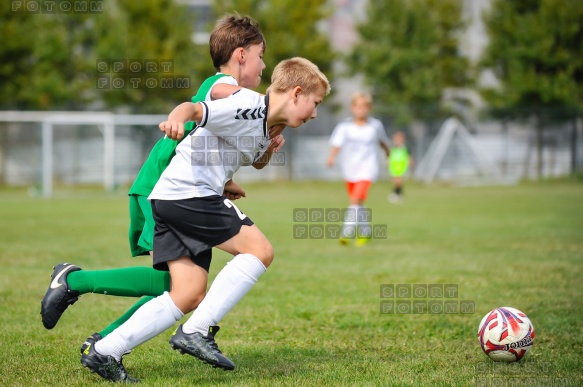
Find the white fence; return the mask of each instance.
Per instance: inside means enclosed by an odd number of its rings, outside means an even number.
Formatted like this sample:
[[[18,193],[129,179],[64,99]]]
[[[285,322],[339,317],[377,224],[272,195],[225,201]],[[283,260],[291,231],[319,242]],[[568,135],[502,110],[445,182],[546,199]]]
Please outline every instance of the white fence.
[[[112,190],[118,185],[130,185],[153,145],[162,135],[156,125],[167,117],[163,115],[124,115],[102,112],[0,112],[0,185],[38,186],[44,196],[51,196],[55,182],[66,185],[102,183],[105,190]],[[513,183],[524,178],[536,178],[536,152],[534,130],[517,124],[502,126],[499,122],[481,123],[475,126],[476,132],[471,134],[456,120],[448,120],[437,132],[419,131],[408,133],[408,146],[416,161],[416,170],[412,177],[420,181],[429,182],[434,180],[454,182],[460,184],[502,184]],[[271,166],[261,171],[243,167],[237,174],[237,181],[290,179],[297,180],[341,180],[338,167],[327,169],[326,160],[329,151],[328,140],[334,122],[325,122],[326,127],[308,128],[299,131],[291,129],[285,130],[286,145]],[[567,125],[544,131],[543,166],[542,177],[553,177],[571,174],[573,125]],[[583,155],[582,127],[580,122],[577,137],[577,154]],[[324,125],[317,120],[305,126]],[[383,167],[381,179],[389,178]]]

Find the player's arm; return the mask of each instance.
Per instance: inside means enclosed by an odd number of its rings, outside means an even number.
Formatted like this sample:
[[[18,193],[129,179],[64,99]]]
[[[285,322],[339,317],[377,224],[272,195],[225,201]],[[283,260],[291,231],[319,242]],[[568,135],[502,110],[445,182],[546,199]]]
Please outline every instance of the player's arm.
[[[180,140],[184,135],[184,123],[190,121],[201,122],[203,115],[203,109],[200,103],[185,102],[179,105],[169,114],[168,119],[159,124],[159,128],[170,138],[174,140]]]
[[[228,180],[230,181],[227,181],[224,187],[224,194],[228,199],[232,200],[236,200],[246,196],[246,194],[242,187],[241,187],[232,180]]]
[[[335,159],[338,154],[340,150],[340,147],[332,147],[330,151],[330,153],[328,157],[327,164],[328,167],[333,167],[335,162]]]
[[[255,161],[252,165],[255,168],[259,170],[264,168],[269,162],[273,154],[279,151],[283,147],[285,140],[282,134],[278,134],[278,135],[272,138],[269,146],[259,159]]]
[[[264,168],[269,162],[271,158],[273,153],[277,153],[284,146],[285,140],[282,133],[286,126],[283,124],[277,124],[269,129],[269,135],[271,139],[270,145],[261,157],[252,164],[253,167],[259,170]]]
[[[388,145],[385,143],[381,141],[380,144],[381,148],[385,151],[386,155],[386,157],[389,157],[390,153],[390,149]]]
[[[221,99],[226,98],[242,88],[241,86],[238,86],[230,84],[222,83],[218,83],[213,86],[211,90],[211,100]]]

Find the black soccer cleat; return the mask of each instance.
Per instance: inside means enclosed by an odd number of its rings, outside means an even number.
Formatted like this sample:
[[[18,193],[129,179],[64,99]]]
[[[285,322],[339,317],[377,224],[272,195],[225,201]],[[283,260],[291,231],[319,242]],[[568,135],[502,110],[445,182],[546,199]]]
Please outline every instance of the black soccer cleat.
[[[71,290],[67,282],[67,275],[72,272],[82,270],[79,267],[68,263],[62,263],[55,266],[51,278],[51,283],[41,303],[41,312],[43,325],[47,329],[53,329],[68,306],[73,304],[78,300],[79,292]]]
[[[95,343],[103,338],[100,334],[96,332],[88,337],[85,341],[80,348],[80,350],[81,356],[85,350],[91,346],[95,345]]]
[[[216,326],[209,327],[209,331],[207,336],[203,336],[201,333],[197,332],[189,334],[184,333],[182,329],[182,324],[176,330],[174,334],[169,341],[173,349],[178,350],[183,354],[187,353],[216,368],[221,368],[225,370],[234,370],[235,364],[228,358],[221,353],[214,339],[214,337],[220,328]]]
[[[94,345],[95,343],[103,338],[100,333],[96,332],[88,337],[85,341],[80,348],[80,353],[83,354],[83,353],[90,345]],[[123,355],[127,355],[131,353],[131,350],[126,351]]]
[[[137,383],[141,380],[129,376],[121,361],[118,361],[113,357],[109,355],[102,355],[96,352],[93,344],[90,344],[83,352],[81,356],[81,362],[83,366],[88,368],[92,373],[96,373],[105,379],[115,382]]]

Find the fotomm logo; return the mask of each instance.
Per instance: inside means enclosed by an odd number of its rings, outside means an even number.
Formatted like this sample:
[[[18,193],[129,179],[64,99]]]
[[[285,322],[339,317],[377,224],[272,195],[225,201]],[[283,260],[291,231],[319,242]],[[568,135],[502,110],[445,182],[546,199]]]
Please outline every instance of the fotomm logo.
[[[22,13],[35,14],[39,13],[46,14],[99,14],[103,13],[103,0],[37,0],[10,0],[10,11],[14,13]]]

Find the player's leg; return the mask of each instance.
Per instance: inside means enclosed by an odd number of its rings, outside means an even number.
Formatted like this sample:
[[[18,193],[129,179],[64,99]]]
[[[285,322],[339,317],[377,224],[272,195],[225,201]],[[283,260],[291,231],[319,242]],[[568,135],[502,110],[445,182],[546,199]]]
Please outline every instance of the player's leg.
[[[393,179],[393,191],[389,196],[389,201],[394,204],[398,204],[402,202],[402,195],[403,191],[402,186],[402,176],[394,174]]]
[[[145,295],[156,296],[161,294],[165,291],[169,290],[170,278],[168,273],[159,271],[146,267],[136,267],[117,269],[88,271],[71,264],[65,263],[55,266],[51,277],[52,281],[41,303],[41,312],[43,324],[47,329],[53,329],[68,306],[76,302],[81,294],[92,293],[120,296],[139,297]]]
[[[204,299],[187,322],[177,330],[169,341],[173,348],[192,355],[214,366],[229,370],[234,369],[235,365],[221,353],[214,339],[218,328],[217,324],[251,288],[273,260],[273,248],[267,239],[248,217],[240,211],[234,203],[223,197],[210,197],[192,201],[189,205],[199,215],[194,224],[191,216],[183,217],[183,222],[175,224],[174,231],[179,234],[178,227],[188,231],[188,235],[195,235],[209,246],[214,246],[236,256],[218,274]],[[196,239],[189,241],[185,239],[191,251],[196,249]],[[182,212],[187,207],[186,203],[181,203]],[[171,219],[179,219],[177,215]],[[204,213],[204,218],[199,214]],[[168,213],[172,212],[170,207]]]
[[[173,326],[184,314],[171,297],[175,298],[179,304],[187,313],[197,302],[188,302],[189,297],[196,298],[198,302],[204,295],[210,262],[210,250],[206,250],[203,266],[197,265],[188,257],[191,253],[175,232],[164,222],[162,218],[156,215],[156,248],[154,252],[154,266],[159,269],[170,268],[172,279],[172,296],[167,292],[145,303],[124,323],[106,337],[85,349],[81,358],[81,364],[109,380],[119,380],[125,373],[121,359],[124,354],[144,342]]]
[[[348,245],[350,240],[350,239],[354,239],[356,234],[355,211],[352,207],[351,199],[355,188],[355,183],[347,181],[345,182],[349,200],[349,208],[347,208],[344,214],[344,220],[341,231],[339,241],[341,245]]]
[[[208,275],[208,271],[194,263],[189,257],[180,257],[180,258],[167,262],[172,278],[172,290],[147,302],[141,307],[124,323],[104,338],[95,344],[95,350],[100,354],[113,356],[117,360],[121,360],[123,354],[168,329],[185,314],[193,310],[204,297]]]
[[[184,315],[175,305],[167,292],[150,300],[143,305],[124,323],[104,338],[93,344],[88,345],[81,355],[81,363],[92,371],[111,381],[123,381],[129,378],[121,360],[123,355],[142,343],[163,332],[174,325]]]
[[[108,335],[120,326],[125,322],[143,305],[147,302],[155,298],[151,296],[146,296],[141,298],[131,307],[123,314],[117,319],[105,328],[99,332],[95,332],[87,338],[81,346],[80,349],[81,354],[91,345],[95,344],[95,343]]]
[[[241,227],[238,234],[225,242],[215,247],[234,255],[233,259],[218,273],[207,294],[193,314],[177,331],[170,341],[174,348],[187,352],[212,365],[228,370],[234,369],[235,365],[218,350],[214,337],[219,328],[218,324],[224,317],[250,290],[271,263],[274,255],[272,246],[260,230],[254,225],[249,226],[245,225]],[[178,344],[180,340],[188,342],[191,350],[186,351]]]
[[[403,183],[403,178],[407,170],[407,162],[400,160],[394,160],[389,163],[389,171],[393,179],[393,192],[388,196],[389,202],[394,204],[398,204],[402,202],[402,195],[403,191],[402,187]]]
[[[356,214],[356,246],[361,246],[369,242],[372,236],[372,228],[370,224],[370,220],[371,214],[369,210],[363,207],[367,197],[368,191],[372,183],[371,181],[364,180],[356,182],[351,197],[351,208],[353,208]]]
[[[156,296],[160,295],[165,291],[169,291],[170,279],[169,273],[156,270],[150,267],[130,267],[124,268],[106,270],[80,271],[71,273],[67,281],[71,289],[78,291],[81,294],[91,293],[108,295],[129,297]]]
[[[168,273],[145,267],[136,267],[120,269],[91,271],[83,270],[74,265],[66,264],[58,264],[54,269],[52,276],[52,282],[47,291],[41,304],[41,313],[44,326],[48,329],[53,328],[69,305],[75,303],[80,295],[90,293],[130,297],[157,296],[169,290],[170,277]],[[152,250],[153,242],[154,223],[151,206],[146,197],[138,195],[130,195],[129,199],[130,221],[129,238],[130,248],[133,256],[146,255]]]

